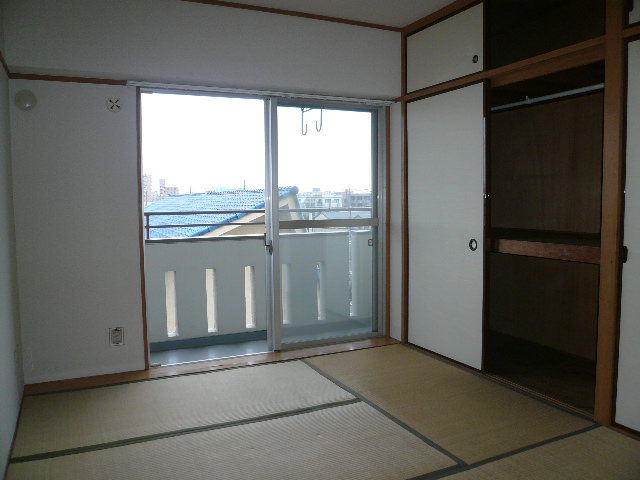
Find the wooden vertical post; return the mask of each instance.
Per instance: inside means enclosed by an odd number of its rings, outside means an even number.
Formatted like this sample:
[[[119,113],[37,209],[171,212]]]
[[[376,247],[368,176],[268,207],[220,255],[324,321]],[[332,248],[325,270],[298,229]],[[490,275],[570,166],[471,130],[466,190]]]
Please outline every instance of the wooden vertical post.
[[[407,143],[407,102],[402,100],[402,123],[401,127],[402,135],[402,169],[401,178],[402,200],[402,296],[401,311],[402,315],[401,334],[401,341],[408,344],[409,306],[409,240],[409,226],[408,205],[409,201],[408,194],[408,166]]]
[[[391,173],[391,107],[385,107],[385,138],[387,139],[385,153],[385,166],[384,170],[386,175],[385,182],[385,233],[384,231],[386,248],[385,255],[385,292],[384,331],[386,336],[390,337],[391,311],[391,296],[390,292],[391,276],[390,274],[391,270],[390,254],[391,250]]]
[[[607,0],[605,53],[606,51],[605,79],[603,165],[600,283],[596,387],[595,420],[609,426],[614,421],[619,329],[621,275],[621,253],[623,238],[625,143],[625,97],[626,59],[623,32],[626,22],[625,0]]]
[[[401,143],[402,147],[401,152],[402,163],[401,174],[402,216],[401,224],[402,226],[402,283],[401,314],[401,341],[408,344],[408,315],[409,287],[408,282],[409,270],[408,215],[408,167],[407,144],[407,126],[406,122],[407,112],[407,103],[405,99],[407,92],[407,63],[406,34],[402,34],[402,57],[401,61],[402,67],[401,73],[402,77],[401,130],[402,134]]]

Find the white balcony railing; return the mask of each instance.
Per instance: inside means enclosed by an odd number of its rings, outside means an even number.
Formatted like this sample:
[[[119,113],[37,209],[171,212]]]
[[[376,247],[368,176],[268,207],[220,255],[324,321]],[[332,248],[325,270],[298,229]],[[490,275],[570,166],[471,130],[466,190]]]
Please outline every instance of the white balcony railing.
[[[155,343],[266,330],[266,291],[265,250],[262,236],[248,235],[232,237],[214,237],[147,241],[145,251],[147,318],[149,343]],[[370,229],[332,232],[282,234],[280,240],[280,259],[282,266],[282,301],[285,329],[327,322],[339,322],[347,320],[370,320],[372,315],[372,248],[368,243],[372,237]]]

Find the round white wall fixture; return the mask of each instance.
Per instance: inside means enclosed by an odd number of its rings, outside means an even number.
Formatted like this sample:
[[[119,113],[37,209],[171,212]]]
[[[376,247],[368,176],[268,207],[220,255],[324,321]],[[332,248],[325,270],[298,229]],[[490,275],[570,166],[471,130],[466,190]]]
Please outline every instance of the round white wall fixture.
[[[26,90],[22,90],[15,95],[14,100],[16,106],[22,110],[27,111],[34,109],[37,103],[37,99],[34,93],[30,91]]]

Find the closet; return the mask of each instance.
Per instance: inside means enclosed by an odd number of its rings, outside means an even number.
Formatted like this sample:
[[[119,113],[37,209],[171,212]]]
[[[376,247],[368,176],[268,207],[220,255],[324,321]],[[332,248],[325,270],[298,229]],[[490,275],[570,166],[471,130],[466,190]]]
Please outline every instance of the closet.
[[[488,239],[490,243],[485,371],[584,410],[592,412],[594,407],[599,278],[602,166],[603,97],[604,65],[594,64],[588,66],[498,88],[491,89],[487,156],[489,192]]]
[[[484,0],[406,37],[407,206],[408,342],[590,413],[594,408],[597,347],[602,180],[604,62],[597,60],[557,66],[517,81],[504,78],[504,68],[535,57],[586,42],[596,42],[605,32],[605,0]],[[479,80],[459,81],[439,92],[439,84],[490,72]],[[452,28],[467,24],[471,35],[460,34],[465,30]],[[450,50],[446,40],[455,37]]]

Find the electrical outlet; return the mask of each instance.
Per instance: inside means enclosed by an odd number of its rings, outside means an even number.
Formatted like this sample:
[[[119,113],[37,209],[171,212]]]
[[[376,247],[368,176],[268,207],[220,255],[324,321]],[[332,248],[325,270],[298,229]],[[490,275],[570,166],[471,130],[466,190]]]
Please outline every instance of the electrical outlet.
[[[110,346],[120,346],[124,345],[124,333],[122,327],[114,327],[109,329],[109,338]]]

